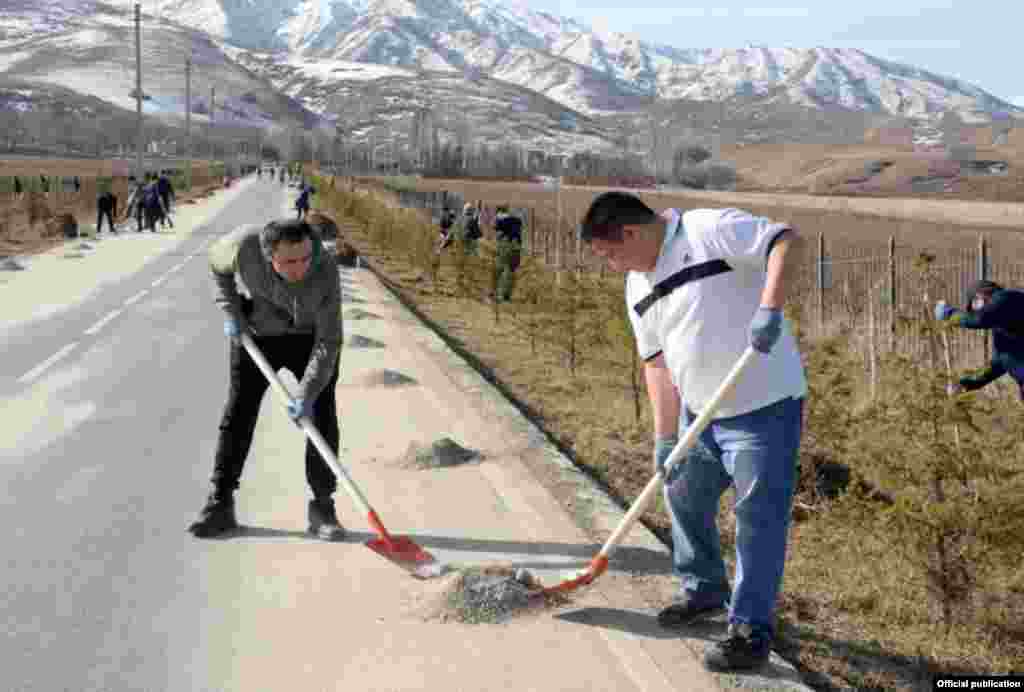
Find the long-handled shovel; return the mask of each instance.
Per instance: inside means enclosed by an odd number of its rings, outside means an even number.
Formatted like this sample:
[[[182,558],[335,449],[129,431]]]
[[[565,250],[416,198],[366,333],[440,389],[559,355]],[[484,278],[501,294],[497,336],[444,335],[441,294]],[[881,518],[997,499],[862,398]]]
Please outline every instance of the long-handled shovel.
[[[436,576],[443,571],[437,560],[408,537],[391,535],[386,529],[375,511],[309,418],[303,415],[298,422],[306,435],[313,443],[368,521],[377,536],[365,543],[370,549],[411,572],[415,576],[422,578]],[[293,399],[248,333],[243,333],[241,337],[242,343],[251,357],[266,377],[277,394],[287,403]]]
[[[600,551],[591,561],[588,567],[574,577],[555,585],[541,589],[537,595],[569,592],[592,582],[607,570],[610,556],[651,501],[674,466],[688,450],[692,448],[722,402],[729,394],[747,365],[756,357],[757,353],[752,347],[748,347],[698,417],[692,422],[682,440],[679,441],[664,464],[664,474],[656,473],[647,485]]]

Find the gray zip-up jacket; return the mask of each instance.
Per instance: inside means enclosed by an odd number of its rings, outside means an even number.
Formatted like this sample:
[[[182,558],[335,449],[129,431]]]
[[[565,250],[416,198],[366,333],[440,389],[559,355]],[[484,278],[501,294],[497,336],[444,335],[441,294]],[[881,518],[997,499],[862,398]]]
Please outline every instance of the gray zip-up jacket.
[[[303,280],[291,285],[273,269],[270,259],[271,252],[259,225],[244,225],[214,242],[209,248],[209,259],[215,285],[215,301],[227,315],[259,337],[292,334],[315,334],[315,343],[296,397],[315,400],[326,386],[339,356],[343,334],[341,314],[340,285],[336,257],[324,250],[319,233],[314,229],[312,238],[313,254],[310,268]],[[242,310],[242,295],[251,300],[251,312],[247,317]]]

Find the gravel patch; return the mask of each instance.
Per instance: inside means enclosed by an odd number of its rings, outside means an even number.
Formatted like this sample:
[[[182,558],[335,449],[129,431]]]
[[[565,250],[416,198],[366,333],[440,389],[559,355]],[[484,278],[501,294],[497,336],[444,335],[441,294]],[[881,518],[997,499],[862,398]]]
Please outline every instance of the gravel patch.
[[[411,443],[406,451],[401,457],[400,464],[403,468],[410,468],[424,470],[459,466],[482,459],[480,452],[463,447],[450,438],[444,437],[427,446]]]
[[[455,569],[431,585],[432,589],[426,596],[418,609],[420,617],[425,620],[445,623],[450,622],[465,624],[502,624],[517,616],[545,611],[568,603],[569,599],[563,595],[548,596],[540,591],[541,586],[527,570],[503,564],[459,568]]]

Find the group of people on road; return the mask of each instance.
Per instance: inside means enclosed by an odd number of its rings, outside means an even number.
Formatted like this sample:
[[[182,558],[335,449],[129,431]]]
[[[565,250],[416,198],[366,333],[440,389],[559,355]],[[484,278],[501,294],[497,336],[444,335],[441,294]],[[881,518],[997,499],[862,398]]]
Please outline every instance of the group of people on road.
[[[172,204],[176,199],[174,187],[166,173],[146,174],[141,182],[134,175],[129,178],[130,191],[125,210],[126,218],[136,217],[137,232],[142,232],[144,227],[155,233],[157,222],[166,227],[174,227],[171,216]],[[96,234],[102,233],[104,220],[106,220],[109,232],[113,234],[117,233],[115,222],[117,216],[118,198],[111,190],[104,190],[97,196],[97,215]]]
[[[796,338],[783,312],[792,287],[794,266],[804,240],[793,226],[737,209],[651,209],[636,194],[614,191],[595,197],[580,224],[579,236],[612,270],[625,274],[624,297],[653,412],[652,470],[662,475],[673,540],[672,565],[680,590],[656,617],[663,627],[681,627],[726,612],[727,637],[707,650],[703,664],[712,671],[751,670],[768,661],[775,634],[775,613],[784,570],[808,386]],[[321,236],[300,211],[299,218],[242,228],[218,241],[211,250],[211,266],[230,347],[230,391],[221,417],[209,498],[190,530],[198,537],[218,536],[237,527],[233,503],[267,383],[238,339],[248,331],[275,368],[288,367],[302,380],[288,410],[294,422],[309,416],[336,454],[339,434],[335,397],[342,333],[336,259],[322,250]],[[977,389],[1007,373],[1024,389],[1024,293],[983,281],[974,287],[962,311],[939,302],[934,315],[969,329],[991,329],[996,337],[993,361],[984,373],[960,380],[955,391]],[[306,443],[306,477],[314,497],[307,507],[308,531],[329,541],[345,536],[332,503],[337,481],[312,444]],[[719,402],[693,447],[666,469],[670,457],[691,424],[715,400],[718,388],[749,348],[756,352],[731,391]],[[736,572],[731,584],[721,551],[716,519],[722,494],[735,487]],[[520,259],[522,221],[501,205],[494,224],[500,253],[513,274]],[[446,205],[441,218],[443,248],[456,232],[472,242],[480,238],[479,210],[466,204],[460,224]],[[249,293],[239,294],[236,274]],[[511,280],[501,298],[511,294]]]

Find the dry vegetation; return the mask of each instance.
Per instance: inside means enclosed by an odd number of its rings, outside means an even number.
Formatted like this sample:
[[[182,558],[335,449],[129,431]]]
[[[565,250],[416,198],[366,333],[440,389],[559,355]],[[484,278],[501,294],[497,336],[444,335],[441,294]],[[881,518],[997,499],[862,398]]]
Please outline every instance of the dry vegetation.
[[[113,176],[113,164],[108,161],[56,160],[0,160],[3,175],[0,179],[0,256],[22,255],[43,252],[63,242],[63,221],[69,214],[79,224],[95,225],[97,217],[96,199],[102,189],[110,189],[118,198],[118,221],[124,220],[129,192],[129,183],[126,176]],[[196,165],[193,169],[192,190],[184,190],[182,178],[172,178],[179,204],[207,196],[221,186],[223,173],[219,166]],[[62,191],[61,177],[79,177],[81,188],[76,192]],[[14,193],[13,176],[21,178],[23,190],[20,196]],[[51,191],[43,192],[40,176],[47,176]]]
[[[797,328],[811,386],[801,458],[801,478],[780,613],[780,652],[798,664],[816,689],[901,690],[932,689],[928,677],[936,672],[1005,673],[1024,669],[1024,570],[1019,557],[1024,551],[1024,442],[1020,438],[1021,402],[986,392],[951,400],[943,392],[950,373],[948,334],[928,318],[928,303],[942,288],[942,274],[931,257],[919,254],[906,279],[920,289],[894,324],[899,334],[923,344],[920,355],[860,347],[859,320],[840,321],[820,336],[812,335],[813,309],[805,292],[787,311]],[[524,257],[512,303],[494,303],[494,247],[486,238],[479,257],[467,257],[455,246],[438,257],[436,229],[422,211],[399,209],[388,192],[350,192],[347,185],[317,184],[316,204],[338,219],[343,235],[395,291],[412,303],[517,398],[556,439],[577,464],[595,474],[626,504],[634,499],[650,475],[651,420],[622,298],[622,278],[595,271],[563,271],[560,278],[537,257]],[[554,227],[550,196],[537,200],[528,235],[532,243],[550,243],[536,234]],[[643,520],[667,541],[668,517],[660,504],[646,513]],[[731,517],[722,511],[723,549],[732,552]],[[579,218],[580,203],[574,203],[566,218]],[[817,218],[814,229],[841,221]]]

